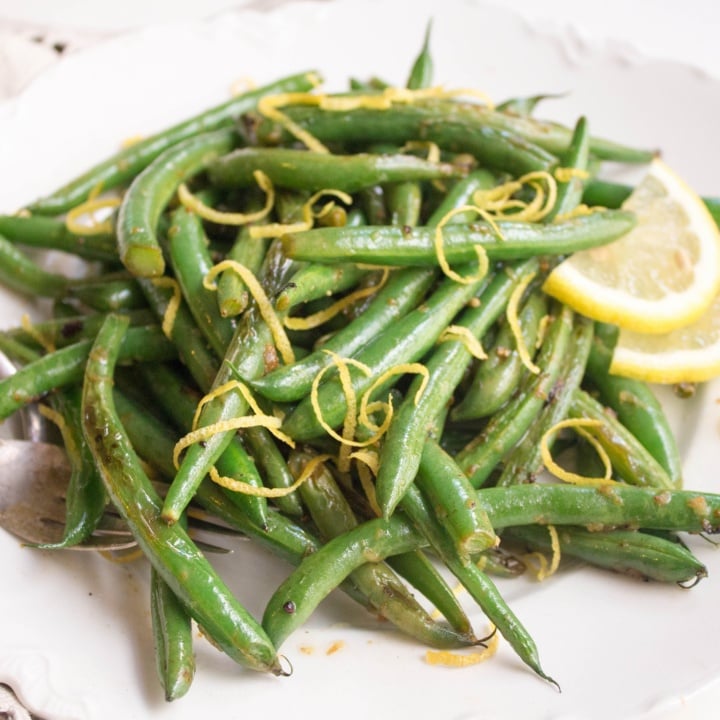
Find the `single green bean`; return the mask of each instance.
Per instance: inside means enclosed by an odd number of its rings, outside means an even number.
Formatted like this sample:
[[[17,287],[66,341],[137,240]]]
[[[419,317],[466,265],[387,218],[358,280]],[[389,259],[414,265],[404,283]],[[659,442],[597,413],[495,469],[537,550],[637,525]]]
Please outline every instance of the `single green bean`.
[[[448,225],[442,229],[442,248],[449,263],[470,262],[477,259],[477,246],[482,247],[490,260],[510,260],[548,254],[564,254],[609,243],[627,233],[635,225],[635,215],[624,211],[606,210],[547,225],[539,223],[519,223],[500,221],[493,225],[482,220],[468,225]],[[358,262],[389,265],[434,266],[438,264],[436,244],[437,231],[425,226],[416,228],[385,226],[368,226],[350,229],[318,228],[299,233],[289,233],[282,237],[284,251],[290,258],[320,262]]]
[[[113,374],[127,320],[118,315],[109,315],[99,332],[89,357],[83,385],[82,408],[85,439],[89,445],[109,494],[152,565],[213,642],[237,662],[251,669],[282,674],[274,647],[262,629],[239,603],[178,523],[170,526],[160,520],[160,502],[136,455],[116,414],[112,394]]]
[[[578,558],[592,565],[648,580],[681,583],[698,580],[707,576],[707,568],[682,544],[643,532],[622,530],[591,532],[584,528],[561,526],[557,532],[561,556]],[[546,528],[531,525],[507,529],[502,536],[528,543],[534,548],[546,551],[552,550],[551,536]]]
[[[63,275],[44,270],[11,242],[0,234],[0,282],[11,289],[22,294],[34,297],[60,298],[65,294],[69,280]]]
[[[217,157],[229,151],[236,143],[236,134],[231,130],[219,130],[212,133],[207,133],[191,137],[171,147],[160,155],[135,178],[123,197],[118,216],[117,227],[118,252],[121,261],[131,274],[140,277],[157,277],[164,273],[165,262],[157,237],[157,227],[161,215],[180,184],[205,168]]]
[[[71,232],[63,220],[42,216],[0,215],[0,234],[12,242],[30,247],[58,250],[78,256],[88,260],[97,260],[107,262],[118,262],[117,247],[114,234],[77,235]]]

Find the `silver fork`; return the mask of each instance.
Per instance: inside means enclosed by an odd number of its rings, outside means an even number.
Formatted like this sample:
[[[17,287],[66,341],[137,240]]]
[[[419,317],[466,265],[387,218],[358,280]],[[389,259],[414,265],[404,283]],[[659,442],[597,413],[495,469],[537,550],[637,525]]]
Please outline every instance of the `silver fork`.
[[[13,534],[25,543],[43,545],[54,544],[62,539],[65,526],[66,496],[71,470],[67,456],[61,447],[41,440],[47,436],[46,421],[32,405],[22,409],[21,427],[15,430],[29,439],[0,438],[0,527]],[[134,547],[136,542],[127,526],[110,505],[94,533],[83,542],[66,548],[70,550],[115,551]],[[216,545],[214,539],[219,534],[241,537],[241,535],[207,513],[193,508],[190,512],[191,516],[189,530],[195,541],[203,550],[214,552],[229,552],[228,548]],[[15,372],[15,367],[4,354],[0,351],[0,378]],[[206,539],[203,535],[213,535],[213,541]]]

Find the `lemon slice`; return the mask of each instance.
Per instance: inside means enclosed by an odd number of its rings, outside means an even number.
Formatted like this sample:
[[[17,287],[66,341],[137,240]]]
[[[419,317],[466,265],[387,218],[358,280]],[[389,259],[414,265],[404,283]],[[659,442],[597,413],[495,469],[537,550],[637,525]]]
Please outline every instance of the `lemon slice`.
[[[720,232],[700,198],[661,160],[653,160],[646,175],[622,206],[637,215],[637,225],[623,237],[605,246],[575,253],[556,268],[545,282],[544,291],[589,317],[642,333],[665,333],[696,321],[708,307],[720,288]]]
[[[610,373],[655,383],[703,382],[720,375],[720,294],[718,294],[706,312],[696,321],[685,327],[663,334],[646,334],[625,330],[620,331],[610,368]]]

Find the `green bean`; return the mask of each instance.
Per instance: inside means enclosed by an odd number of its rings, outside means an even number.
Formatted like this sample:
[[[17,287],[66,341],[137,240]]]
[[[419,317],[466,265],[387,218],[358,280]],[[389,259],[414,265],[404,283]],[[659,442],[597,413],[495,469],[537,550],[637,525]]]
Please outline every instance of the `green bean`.
[[[142,365],[138,370],[155,402],[162,408],[180,431],[186,433],[192,431],[193,419],[200,396],[198,392],[191,388],[167,365],[155,363]],[[220,475],[240,480],[257,487],[263,484],[255,463],[238,437],[230,443],[216,462],[216,467]],[[169,479],[174,478],[175,470],[172,458],[175,441],[174,436],[164,437],[152,427],[139,428],[131,438],[142,456],[151,461],[162,461],[162,468]],[[262,497],[223,489],[233,503],[245,513],[250,521],[260,528],[264,528],[268,520],[266,499]],[[134,427],[127,423],[128,432]],[[146,452],[140,452],[146,446]]]
[[[471,623],[456,594],[440,573],[435,565],[421,549],[395,555],[387,559],[388,564],[414,588],[428,599],[455,630],[460,633],[467,634],[472,632]]]
[[[458,557],[453,543],[436,520],[417,488],[411,486],[402,501],[401,507],[439,555],[447,567],[459,580],[501,634],[513,648],[520,658],[542,678],[554,683],[555,681],[542,670],[536,646],[532,638],[504,600],[492,580],[475,563],[463,563]]]
[[[85,259],[112,262],[118,261],[116,240],[113,234],[78,235],[71,232],[64,221],[42,216],[0,215],[0,234],[13,243],[39,248],[57,250],[76,255]]]
[[[13,290],[25,295],[41,297],[58,298],[65,294],[69,280],[65,276],[44,270],[6,238],[0,235],[0,282]]]
[[[170,701],[178,699],[186,694],[192,683],[195,672],[195,658],[193,650],[193,634],[191,617],[177,597],[156,570],[152,567],[150,576],[151,598],[151,617],[155,648],[157,673],[165,693],[165,700]]]
[[[510,398],[517,389],[526,370],[517,347],[517,342],[511,326],[508,322],[503,322],[491,347],[487,349],[487,359],[481,361],[472,377],[459,402],[451,408],[450,415],[451,421],[460,421],[488,417],[498,411]],[[547,314],[547,298],[540,292],[535,292],[530,295],[518,314],[522,341],[528,350],[532,350],[536,344],[542,320]]]
[[[583,390],[576,390],[569,408],[569,416],[573,418],[596,420],[598,425],[588,426],[584,429],[599,442],[608,455],[614,470],[624,482],[635,485],[645,485],[671,489],[674,485],[667,473],[631,432],[598,402]]]
[[[467,474],[476,488],[485,482],[502,458],[516,445],[552,392],[571,341],[574,314],[565,306],[561,306],[551,325],[537,361],[540,372],[530,376],[520,389],[519,394],[494,415],[490,423],[462,450],[456,455],[456,461]]]
[[[426,362],[427,377],[419,375],[413,381],[404,400],[394,415],[384,441],[376,484],[378,503],[385,516],[389,516],[416,475],[421,462],[429,428],[439,412],[448,405],[472,358],[471,352],[461,339],[447,339],[434,350]],[[482,336],[504,309],[513,290],[524,275],[537,269],[537,264],[531,261],[519,267],[508,268],[507,272],[499,272],[492,277],[480,296],[478,306],[467,309],[456,323],[476,337]],[[417,396],[423,386],[422,394]]]
[[[474,644],[475,639],[471,632],[460,633],[437,624],[417,602],[385,563],[369,563],[359,567],[348,576],[368,598],[374,609],[398,628],[413,637],[430,646],[448,648]],[[311,516],[325,538],[336,537],[357,527],[358,523],[342,492],[327,468],[319,466],[301,486],[299,490]],[[295,476],[299,476],[312,456],[302,453],[293,453],[288,462]]]
[[[426,438],[424,446],[421,451],[421,459],[415,481],[416,485],[431,503],[439,520],[453,541],[459,560],[466,564],[471,562],[475,557],[495,544],[497,539],[484,510],[477,502],[475,491],[467,477],[448,454],[443,451],[434,439]]]
[[[633,486],[622,484],[591,486],[577,486],[562,484],[533,483],[499,488],[488,487],[478,491],[479,500],[486,510],[494,528],[499,531],[506,527],[537,524],[578,525],[593,531],[616,528],[675,531],[697,533],[710,533],[720,531],[720,494]]]
[[[366,375],[353,366],[348,367],[352,382],[353,391],[359,396],[370,388],[375,379],[396,365],[417,361],[429,350],[455,315],[486,283],[482,279],[463,285],[447,278],[425,303],[403,317],[393,326],[378,336],[354,355],[353,359],[370,367],[370,374]],[[306,440],[322,436],[327,433],[315,413],[311,397],[300,401],[283,423],[283,430],[295,440]],[[319,384],[317,401],[322,409],[324,421],[332,428],[341,424],[347,411],[347,402],[343,388],[337,375]]]
[[[112,377],[122,337],[127,327],[127,320],[118,315],[109,315],[99,332],[90,355],[83,386],[82,409],[85,436],[111,498],[131,529],[140,546],[152,565],[213,642],[237,662],[251,669],[282,674],[274,647],[260,627],[234,597],[191,540],[178,522],[172,526],[160,521],[160,502],[135,453],[117,417],[112,396]]]
[[[232,130],[219,130],[212,133],[201,134],[184,140],[165,151],[135,177],[125,194],[118,214],[117,229],[118,250],[120,259],[129,272],[138,277],[157,277],[164,273],[165,261],[156,235],[158,222],[163,211],[181,183],[207,167],[214,158],[227,152],[236,144],[236,136]]]
[[[394,105],[390,110],[364,108],[342,111],[320,109],[316,107],[290,106],[282,110],[289,118],[323,142],[394,142],[402,144],[409,138],[433,141],[446,150],[468,152],[476,156],[482,165],[518,175],[535,170],[546,170],[555,164],[555,156],[567,149],[572,133],[571,129],[556,123],[490,110],[482,105],[444,100],[423,100],[412,103]],[[656,155],[655,151],[634,148],[593,137],[590,146],[592,154],[601,159],[627,163],[647,163]],[[286,141],[288,136],[273,123],[267,122],[254,129],[258,140],[264,143]]]
[[[432,26],[432,21],[428,21],[422,47],[411,68],[406,87],[411,90],[415,90],[430,87],[433,80],[433,64],[432,57],[430,53],[430,38]]]
[[[218,305],[218,301],[214,292],[204,287],[203,279],[214,265],[207,246],[207,241],[200,218],[182,207],[173,212],[168,245],[171,265],[188,307],[197,325],[219,358],[223,357],[234,333],[235,323],[230,319],[222,317]]]
[[[255,107],[261,97],[280,92],[300,92],[309,90],[317,83],[318,75],[312,72],[306,72],[285,78],[235,97],[158,133],[152,135],[111,156],[47,197],[38,200],[30,206],[31,212],[48,215],[63,213],[87,199],[90,193],[99,186],[106,191],[128,181],[134,177],[168,148],[194,135],[233,125],[238,117]]]
[[[514,97],[508,99],[498,104],[495,109],[499,112],[522,117],[530,117],[539,103],[547,99],[559,98],[559,95],[547,94],[538,94],[538,95]]]
[[[50,353],[23,367],[10,377],[0,381],[0,419],[4,419],[25,405],[38,400],[54,390],[76,383],[82,380],[92,341],[85,340]],[[119,362],[124,363],[165,361],[176,358],[176,350],[156,327],[129,328],[120,347]]]
[[[545,219],[546,222],[550,222],[574,210],[581,202],[585,182],[584,176],[587,172],[589,160],[591,140],[586,119],[582,116],[576,124],[567,149],[560,156],[560,164],[565,170],[573,171],[569,179],[558,183],[557,197],[554,207]]]
[[[650,387],[642,382],[609,374],[608,370],[618,331],[613,326],[597,323],[594,343],[591,349],[587,367],[587,376],[600,393],[603,404],[611,408],[620,420],[660,464],[667,473],[674,486],[678,487],[682,486],[682,465],[678,447],[668,420],[660,403]]]
[[[510,260],[548,254],[564,254],[609,243],[628,232],[635,224],[635,215],[623,211],[607,210],[569,219],[549,225],[500,221],[492,225],[484,220],[467,225],[448,225],[442,229],[442,248],[449,263],[471,262],[477,258],[476,247],[483,248],[490,260]],[[383,265],[437,266],[438,259],[435,243],[437,232],[429,227],[408,228],[368,226],[350,229],[318,228],[299,233],[289,233],[282,237],[284,251],[290,258],[320,262],[359,262]]]
[[[266,486],[277,488],[286,488],[293,484],[294,477],[284,457],[271,434],[264,427],[246,428],[244,435],[251,453],[256,463],[263,472]],[[286,514],[292,517],[299,517],[303,515],[304,511],[299,494],[294,492],[287,495],[275,498],[276,505]]]
[[[415,181],[408,181],[389,185],[386,189],[388,208],[390,215],[390,224],[402,227],[413,226],[419,224],[423,199],[421,184]]]
[[[93,276],[89,278],[68,282],[66,297],[69,301],[76,300],[95,311],[104,313],[108,312],[131,311],[147,308],[147,303],[144,295],[140,287],[132,277],[128,277],[125,273],[115,273],[105,275]]]
[[[274,347],[270,330],[254,304],[245,313],[238,325],[225,357],[213,381],[212,388],[220,388],[235,379],[236,373],[242,380],[254,378],[265,372],[268,361],[267,347]],[[177,473],[167,493],[163,507],[163,518],[170,524],[178,519],[205,475],[232,440],[234,433],[229,430],[213,434],[203,442],[190,445],[184,455]],[[232,387],[220,397],[213,398],[203,406],[198,422],[199,428],[243,416],[249,408],[247,399],[238,388]],[[274,294],[274,288],[283,286],[292,274],[294,265],[277,252],[277,245],[272,245],[266,256],[262,275],[270,285],[270,295]]]
[[[578,527],[561,526],[557,533],[561,555],[580,559],[593,565],[647,580],[681,583],[698,580],[707,576],[707,569],[689,550],[679,543],[643,532],[620,530],[593,532]],[[511,528],[502,535],[528,543],[533,547],[546,551],[551,549],[551,538],[547,529],[537,526],[525,526],[518,528]]]
[[[377,110],[362,108],[346,111],[326,111],[315,108],[290,106],[282,109],[286,115],[320,141],[327,143],[391,143],[402,145],[408,138],[435,143],[442,149],[451,152],[463,152],[473,155],[482,166],[521,175],[528,172],[549,170],[556,162],[556,158],[538,145],[513,132],[489,127],[475,111],[464,115],[457,111],[460,104],[445,103],[441,106],[424,103],[395,105],[391,110]],[[290,139],[274,122],[261,121],[254,129],[248,141],[272,144]]]
[[[380,155],[362,154],[342,155],[282,148],[240,148],[213,161],[208,168],[208,174],[211,184],[221,188],[249,187],[255,183],[254,173],[259,170],[266,174],[274,185],[285,188],[314,192],[330,188],[348,193],[353,193],[379,184],[410,180],[429,180],[453,177],[458,174],[457,168],[445,163],[434,163],[409,155]]]
[[[501,486],[521,482],[534,482],[542,471],[544,466],[541,448],[543,437],[558,423],[566,419],[576,391],[582,382],[593,337],[593,322],[586,318],[576,316],[573,332],[574,338],[554,388],[545,405],[532,423],[524,437],[505,459],[503,468],[496,484]]]
[[[108,497],[101,479],[97,471],[90,451],[82,436],[81,399],[79,386],[72,386],[53,396],[52,401],[53,408],[60,413],[64,421],[63,436],[64,444],[71,466],[71,473],[65,497],[66,511],[63,537],[59,542],[39,545],[41,549],[51,549],[72,547],[86,540],[98,526],[106,508]]]
[[[304,623],[321,601],[353,571],[369,562],[379,562],[389,555],[406,552],[424,544],[422,539],[406,520],[395,516],[387,520],[379,519],[369,520],[330,540],[314,553],[305,558],[272,595],[265,608],[262,625],[275,645],[279,647],[290,634]]]
[[[399,269],[391,275],[389,280],[359,317],[324,343],[323,347],[312,353],[301,361],[280,368],[252,383],[253,388],[269,399],[282,402],[299,400],[308,395],[314,378],[330,361],[330,356],[324,350],[330,350],[343,357],[351,356],[416,305],[435,279],[435,270]],[[488,173],[481,171],[471,174],[459,182],[448,194],[445,200],[429,220],[429,224],[437,224],[448,212],[465,204],[477,189],[486,187],[492,178]]]

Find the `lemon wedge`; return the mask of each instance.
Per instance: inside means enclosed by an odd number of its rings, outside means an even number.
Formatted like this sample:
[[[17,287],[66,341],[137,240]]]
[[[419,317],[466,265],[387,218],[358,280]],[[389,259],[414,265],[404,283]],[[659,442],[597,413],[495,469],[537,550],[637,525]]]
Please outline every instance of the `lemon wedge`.
[[[720,288],[720,233],[712,217],[697,194],[662,161],[657,159],[651,163],[645,176],[625,202],[623,208],[635,212],[638,224],[623,237],[605,246],[575,253],[553,270],[544,285],[545,291],[588,317],[617,325],[621,328],[647,334],[667,333],[697,321],[709,307]]]
[[[708,309],[698,320],[685,327],[662,334],[647,334],[626,330],[620,331],[609,370],[610,373],[634,378],[648,382],[667,384],[690,382],[704,382],[720,375],[720,294],[718,294]]]

